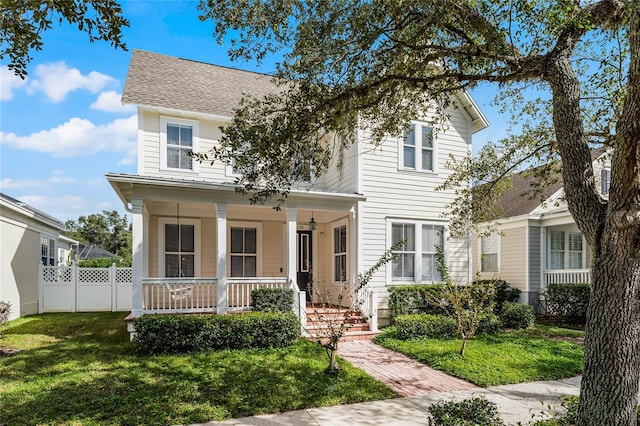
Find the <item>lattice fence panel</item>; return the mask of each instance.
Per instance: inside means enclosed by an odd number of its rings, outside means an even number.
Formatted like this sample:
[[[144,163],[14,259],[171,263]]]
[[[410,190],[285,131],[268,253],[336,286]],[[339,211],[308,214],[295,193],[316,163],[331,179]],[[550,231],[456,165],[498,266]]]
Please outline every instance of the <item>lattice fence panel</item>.
[[[130,268],[117,268],[116,271],[116,284],[132,284],[133,278],[132,269]]]
[[[110,285],[110,272],[108,268],[80,268],[78,271],[78,280],[79,284],[84,285]]]

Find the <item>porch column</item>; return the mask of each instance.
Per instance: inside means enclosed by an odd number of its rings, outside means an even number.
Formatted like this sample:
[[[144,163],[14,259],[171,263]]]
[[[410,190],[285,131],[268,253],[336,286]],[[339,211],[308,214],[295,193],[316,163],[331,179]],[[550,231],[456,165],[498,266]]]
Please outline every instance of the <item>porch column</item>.
[[[143,239],[143,277],[149,277],[149,255],[148,257],[149,249],[149,237]],[[150,235],[149,230],[149,213],[146,208],[143,207],[143,235],[148,236]]]
[[[350,253],[348,257],[349,261],[349,281],[354,284],[351,285],[358,287],[358,268],[357,264],[358,256],[358,246],[357,242],[358,234],[357,227],[358,229],[357,214],[356,209],[351,209],[349,216],[349,223],[350,235],[348,239],[349,242],[348,247],[348,252]]]
[[[144,270],[144,237],[143,200],[142,198],[132,198],[131,202],[132,210],[132,317],[140,317],[143,313],[143,289],[142,282]]]
[[[297,228],[297,208],[286,208],[286,214],[287,218],[285,235],[286,237],[285,245],[286,253],[286,275],[289,283],[295,291],[298,291],[296,262],[297,258],[296,248]]]
[[[224,314],[228,312],[227,282],[227,205],[223,203],[218,203],[215,205],[216,211],[216,229],[217,275],[217,314]]]

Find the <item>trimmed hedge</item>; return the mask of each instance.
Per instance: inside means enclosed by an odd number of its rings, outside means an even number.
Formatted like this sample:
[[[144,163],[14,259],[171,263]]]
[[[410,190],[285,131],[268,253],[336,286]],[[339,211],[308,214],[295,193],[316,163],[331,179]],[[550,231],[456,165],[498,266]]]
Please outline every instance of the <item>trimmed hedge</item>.
[[[500,317],[502,324],[505,328],[522,329],[529,328],[534,325],[535,317],[535,312],[533,306],[521,304],[516,302],[506,302],[503,307]]]
[[[521,291],[518,289],[512,288],[509,283],[504,280],[494,279],[496,280],[487,279],[483,280],[476,280],[472,283],[475,285],[493,285],[495,289],[495,297],[491,300],[495,303],[494,312],[499,315],[503,308],[504,303],[509,302],[518,302]]]
[[[490,312],[482,317],[479,324],[477,331],[476,329],[476,334],[496,334],[501,331],[502,324],[498,316],[492,312]]]
[[[547,314],[569,324],[584,324],[586,321],[586,315],[591,289],[589,284],[549,284],[546,289]]]
[[[443,315],[421,314],[410,314],[398,316],[395,320],[397,337],[402,340],[406,340],[426,337],[431,338],[443,338],[454,337],[457,332],[457,327],[454,319]]]
[[[300,323],[294,313],[266,312],[254,312],[256,313],[220,315],[147,315],[134,319],[136,334],[133,341],[137,352],[141,354],[180,354],[227,349],[239,349],[284,347],[292,345],[300,335]]]
[[[294,298],[293,290],[285,288],[259,288],[261,289],[256,289],[251,292],[252,308],[254,311],[265,312],[288,312],[293,310]]]
[[[430,303],[426,293],[437,294],[442,291],[442,285],[434,284],[436,285],[415,285],[395,286],[389,288],[389,307],[391,315],[391,319],[395,324],[395,318],[401,315],[416,314],[422,313],[436,315],[443,314],[442,309]]]

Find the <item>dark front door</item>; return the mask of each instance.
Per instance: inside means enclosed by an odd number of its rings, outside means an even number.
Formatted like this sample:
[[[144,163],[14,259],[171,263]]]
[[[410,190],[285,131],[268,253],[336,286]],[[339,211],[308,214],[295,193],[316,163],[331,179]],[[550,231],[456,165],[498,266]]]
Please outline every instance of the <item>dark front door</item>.
[[[306,292],[307,301],[311,301],[311,295],[312,291],[311,287],[312,275],[312,231],[297,231],[297,281],[299,289]]]

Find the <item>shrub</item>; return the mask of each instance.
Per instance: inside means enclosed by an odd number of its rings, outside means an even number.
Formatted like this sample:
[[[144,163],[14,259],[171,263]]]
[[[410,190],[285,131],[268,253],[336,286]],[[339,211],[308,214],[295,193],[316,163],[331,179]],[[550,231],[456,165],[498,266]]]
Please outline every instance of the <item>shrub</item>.
[[[107,257],[105,258],[100,258],[80,260],[77,261],[77,266],[81,267],[90,268],[109,268],[115,263],[117,267],[131,267],[132,265],[130,260],[126,260],[118,257],[116,258],[111,258]]]
[[[497,334],[501,329],[502,324],[499,318],[494,312],[489,312],[481,317],[477,331],[477,333],[492,334]]]
[[[442,290],[442,285],[408,285],[404,286],[397,286],[389,288],[389,306],[392,323],[396,317],[402,315],[424,313],[437,315],[443,313],[442,309],[431,302],[428,295],[433,294],[436,298]]]
[[[269,312],[254,312],[256,313],[221,315],[144,315],[134,320],[136,332],[134,342],[137,352],[141,354],[179,354],[226,349],[239,349],[285,347],[293,344],[300,334],[300,326],[298,318],[293,313]]]
[[[476,397],[457,402],[442,402],[431,405],[428,409],[430,416],[429,425],[434,426],[458,426],[462,425],[479,426],[504,426],[505,424],[498,414],[497,405],[489,401],[483,397]]]
[[[256,289],[251,292],[252,308],[254,311],[267,312],[290,312],[293,308],[294,299],[293,290],[285,288],[259,288],[261,289]]]
[[[11,304],[8,302],[0,301],[0,336],[2,335],[2,331],[5,326],[7,325],[11,311]]]
[[[395,319],[396,332],[398,338],[404,340],[427,337],[430,338],[444,338],[456,336],[457,326],[453,318],[442,315],[420,314],[401,315]]]
[[[533,306],[522,304],[515,302],[506,302],[503,307],[500,317],[503,327],[517,329],[522,329],[532,327],[535,320],[535,312]]]
[[[509,283],[504,280],[497,280],[476,280],[472,283],[475,285],[485,285],[492,284],[495,289],[495,295],[491,302],[495,302],[494,308],[494,312],[499,315],[502,310],[504,303],[509,302],[517,302],[521,292],[519,289],[512,288]]]
[[[586,321],[586,314],[590,293],[590,284],[549,284],[546,289],[547,293],[546,299],[547,301],[547,313],[552,316],[564,322],[572,324],[584,324]]]

